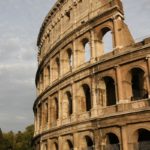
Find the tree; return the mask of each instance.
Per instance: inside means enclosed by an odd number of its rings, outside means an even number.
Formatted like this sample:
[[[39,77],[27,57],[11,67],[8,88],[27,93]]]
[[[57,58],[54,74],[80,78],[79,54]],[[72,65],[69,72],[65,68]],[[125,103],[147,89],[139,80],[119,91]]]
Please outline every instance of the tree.
[[[0,130],[0,150],[33,150],[33,148],[31,144],[34,131],[34,127],[35,126],[31,125],[27,127],[26,128],[24,132],[18,131],[16,134],[11,131],[7,133],[3,133],[1,129]]]

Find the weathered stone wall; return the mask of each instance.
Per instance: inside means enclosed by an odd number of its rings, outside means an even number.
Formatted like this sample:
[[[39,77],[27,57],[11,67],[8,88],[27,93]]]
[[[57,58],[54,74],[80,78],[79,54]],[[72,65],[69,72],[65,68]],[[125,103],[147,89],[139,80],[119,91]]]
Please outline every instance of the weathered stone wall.
[[[113,0],[109,1],[103,0],[59,0],[46,17],[40,30],[37,44],[39,48],[38,60],[39,64],[36,76],[37,98],[33,106],[35,117],[35,128],[34,141],[36,150],[68,150],[72,149],[79,150],[85,150],[89,149],[102,150],[114,147],[119,147],[123,150],[133,150],[139,146],[142,141],[149,141],[142,136],[149,137],[150,123],[149,115],[150,107],[150,39],[146,39],[138,43],[135,43],[129,31],[127,26],[124,22],[124,16],[121,0]],[[110,31],[113,47],[109,53],[105,49],[105,44],[103,40],[105,36]]]

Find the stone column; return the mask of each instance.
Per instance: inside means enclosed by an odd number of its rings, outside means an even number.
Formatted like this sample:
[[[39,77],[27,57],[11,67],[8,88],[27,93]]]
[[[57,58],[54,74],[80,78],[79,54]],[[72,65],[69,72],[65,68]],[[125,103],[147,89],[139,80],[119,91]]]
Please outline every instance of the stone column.
[[[79,141],[80,143],[79,135],[78,134],[80,133],[74,133],[73,136],[74,143],[73,141],[74,145],[74,150],[80,150],[79,147],[80,146]]]
[[[61,136],[59,136],[58,139],[58,144],[59,148],[57,149],[62,150],[63,145],[63,141],[61,140],[63,140]]]
[[[129,150],[128,147],[128,139],[126,126],[122,126],[121,128],[122,140],[122,149],[125,150]]]
[[[62,123],[62,94],[60,89],[58,92],[58,110],[59,108],[58,112],[59,110],[59,114],[58,117],[59,115],[58,120],[58,125],[61,125]]]
[[[77,5],[77,2],[76,1],[72,2],[74,3],[73,12],[73,20],[74,18],[73,23],[73,28],[76,29],[76,21],[77,23],[76,16],[76,11],[77,7],[76,9]]]
[[[117,88],[116,88],[118,96],[118,103],[124,103],[123,98],[123,92],[122,87],[123,89],[122,80],[120,69],[120,66],[118,65],[115,66],[116,76]]]
[[[52,128],[51,127],[51,99],[49,95],[48,100],[48,129]]]
[[[64,59],[62,53],[63,49],[61,52],[60,50],[59,57],[59,68],[58,66],[59,72],[58,70],[59,74],[58,72],[58,78],[59,78],[63,75],[64,71],[63,73],[64,65],[63,66],[64,62]]]
[[[149,99],[150,97],[150,56],[149,54],[146,58],[147,62],[147,72],[148,74],[147,79],[147,83],[148,95]]]
[[[37,134],[37,110],[38,109],[34,110],[34,124],[35,130],[34,128],[34,133]]]
[[[92,29],[90,32],[91,39],[90,43],[91,47],[91,53],[90,51],[91,55],[91,62],[94,62],[95,60],[96,55],[95,54],[95,41],[94,43],[95,40],[94,35],[94,31]]]
[[[97,107],[96,94],[96,87],[94,74],[93,76],[92,74],[91,81],[92,79],[91,84],[92,82],[91,91],[91,102],[93,102],[92,105],[92,117],[96,117],[97,115]]]
[[[119,30],[121,27],[120,28],[120,23],[121,17],[117,15],[118,16],[114,16],[113,21],[114,27],[113,38],[114,42],[112,43],[114,43],[114,47],[117,48],[121,48],[122,47],[121,42],[121,35],[119,34]]]
[[[46,68],[44,66],[43,73],[43,90],[45,90],[46,86]]]
[[[72,69],[73,67],[73,71],[77,66],[77,59],[76,46],[76,42],[74,38],[73,43],[73,48],[72,52],[73,56],[72,55],[73,59],[73,63],[72,61],[73,64]]]
[[[44,103],[41,103],[42,111],[42,118],[41,129],[43,132],[45,125],[45,117],[44,112],[45,114],[44,109]]]
[[[52,146],[51,141],[49,138],[47,141],[47,147],[48,149],[46,150],[52,150]]]
[[[53,68],[52,57],[50,60],[50,83],[54,82],[53,81]]]
[[[95,150],[100,150],[100,134],[99,129],[95,129],[94,132],[94,138]]]
[[[37,126],[36,124],[37,128],[37,133],[39,133],[39,107],[37,107]]]

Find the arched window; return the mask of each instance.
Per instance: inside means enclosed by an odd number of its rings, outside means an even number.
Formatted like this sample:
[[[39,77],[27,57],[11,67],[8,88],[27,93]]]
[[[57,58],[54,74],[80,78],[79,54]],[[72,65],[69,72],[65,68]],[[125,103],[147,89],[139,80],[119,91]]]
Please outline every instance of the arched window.
[[[58,57],[52,60],[52,66],[51,64],[52,70],[52,81],[56,80],[56,78],[57,80],[60,74],[60,61]]]
[[[42,107],[41,103],[38,107],[39,114],[38,112],[39,116],[39,129],[41,127],[42,123]]]
[[[61,75],[60,74],[60,61],[58,57],[56,59],[57,71],[57,76]]]
[[[45,121],[47,125],[48,122],[48,103],[46,101],[45,106]]]
[[[148,98],[148,93],[146,89],[145,91],[144,84],[144,71],[142,69],[138,68],[135,68],[131,70],[131,75],[132,91],[132,98],[130,99],[134,100],[138,100],[146,98]]]
[[[150,149],[150,131],[149,131],[145,129],[139,129],[138,132],[138,140],[139,146],[138,144],[139,150],[146,150]]]
[[[40,92],[42,92],[44,88],[44,78],[43,71],[41,71],[40,76]]]
[[[116,103],[116,96],[115,85],[114,80],[110,77],[105,77],[102,79],[104,79],[106,87],[106,105],[109,106],[117,104]]]
[[[85,100],[86,104],[86,111],[90,111],[91,107],[91,92],[89,86],[87,84],[83,84],[85,85],[82,85],[85,97],[86,102]]]
[[[68,114],[70,115],[73,113],[72,106],[73,108],[72,103],[72,96],[70,92],[68,91],[65,93],[67,94],[68,102]]]
[[[48,150],[48,146],[46,142],[44,145],[44,150]]]
[[[92,140],[89,136],[85,136],[85,138],[87,146],[87,150],[94,150],[94,144]]]
[[[55,105],[55,119],[57,120],[59,117],[59,112],[58,99],[56,98],[54,99]]]
[[[70,68],[70,70],[73,64],[71,63],[73,63],[72,60],[72,50],[70,49],[67,50],[68,58],[68,63]]]
[[[112,133],[108,133],[106,137],[106,142],[105,149],[118,150],[120,150],[120,146],[118,137],[114,134]]]
[[[73,150],[73,145],[71,141],[69,140],[67,140],[68,145],[69,149],[69,150]]]
[[[54,142],[52,150],[58,150],[58,144],[55,142]]]
[[[50,83],[50,66],[47,66],[46,71],[46,77],[47,87]]]
[[[113,39],[112,41],[112,35],[111,30],[107,27],[106,27],[101,30],[102,34],[102,38],[103,46],[104,53],[105,53],[109,52],[113,50],[113,41],[112,43]]]
[[[90,44],[88,39],[84,39],[83,42],[84,52],[86,53],[84,55],[85,59],[84,57],[85,62],[86,62],[90,61],[91,55],[91,51],[90,53],[91,49]]]

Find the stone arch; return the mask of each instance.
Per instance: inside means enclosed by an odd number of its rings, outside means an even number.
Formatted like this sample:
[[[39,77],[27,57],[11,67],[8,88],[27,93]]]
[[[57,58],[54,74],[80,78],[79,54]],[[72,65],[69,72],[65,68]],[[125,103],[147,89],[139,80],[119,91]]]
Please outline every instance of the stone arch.
[[[130,68],[130,69],[127,74],[127,78],[126,80],[128,84],[126,84],[126,88],[128,89],[127,92],[127,96],[130,97],[130,98],[132,101],[148,98],[148,91],[146,85],[147,87],[146,83],[145,70],[142,68],[137,66],[135,67]]]
[[[52,145],[52,150],[59,150],[59,147],[57,142],[54,142]]]
[[[101,35],[100,40],[101,38],[103,51],[105,53],[109,52],[113,50],[113,40],[112,31],[110,27],[105,27],[101,29]]]
[[[53,61],[53,66],[52,70],[53,76],[53,81],[57,79],[58,79],[58,78],[60,74],[60,61],[59,57],[56,57]]]
[[[48,146],[47,142],[43,144],[43,150],[48,150]]]
[[[104,140],[103,138],[104,142],[102,146],[103,148],[104,149],[119,150],[120,150],[120,142],[118,136],[112,132],[110,132],[106,134]]]
[[[46,80],[46,87],[49,86],[50,82],[50,66],[48,66],[50,65],[46,66],[46,76],[45,74]]]
[[[70,91],[66,91],[64,94],[63,99],[63,118],[66,118],[70,116],[71,114],[72,116],[73,110],[73,104],[72,95]]]
[[[79,149],[94,150],[95,143],[94,142],[94,136],[92,131],[87,131],[82,133],[81,131],[80,135],[81,139],[80,140],[80,144]]]
[[[82,44],[84,52],[84,61],[86,62],[90,61],[91,55],[91,51],[90,42],[88,38],[85,38],[82,40]]]
[[[90,111],[92,107],[92,104],[91,101],[92,103],[91,98],[91,92],[90,88],[88,84],[84,84],[83,83],[82,88],[84,95],[84,102],[82,102],[86,104],[84,106],[86,107],[84,108],[86,111]]]
[[[43,69],[40,74],[40,94],[44,89],[44,74]]]
[[[145,128],[140,128],[138,129],[134,132],[132,141],[133,147],[137,147],[135,148],[139,150],[150,149],[150,130],[149,130]]]
[[[73,102],[72,95],[70,91],[67,91],[66,93],[68,100],[68,115],[71,115],[73,112],[73,104],[72,106]]]
[[[92,150],[94,150],[94,143],[91,137],[87,135],[83,138],[85,138],[86,144],[87,149]]]
[[[49,125],[48,124],[48,117],[49,119],[48,110],[48,100],[46,100],[46,102],[44,104],[44,109],[45,113],[44,111],[45,121],[45,126]]]
[[[113,50],[114,46],[113,27],[111,23],[112,22],[108,22],[102,25],[97,27],[95,33],[96,31],[95,35],[95,39],[97,40],[95,40],[96,56],[100,56],[107,52],[105,47],[108,45],[111,45],[109,51]]]
[[[66,73],[70,71],[72,67],[73,61],[73,57],[72,56],[73,52],[71,48],[67,48],[62,54],[62,58],[61,61],[63,68],[62,66],[63,73]]]
[[[69,139],[67,139],[64,144],[63,146],[63,150],[73,150],[74,147],[72,141]]]
[[[106,94],[106,85],[104,80],[102,79],[100,79],[97,85],[97,104],[103,107],[104,106],[106,106],[106,99],[107,101]]]
[[[51,122],[52,124],[56,124],[57,119],[59,118],[59,111],[58,98],[56,97],[55,96],[52,100],[51,113]]]
[[[101,100],[101,105],[103,106],[107,106],[116,105],[117,101],[116,96],[116,91],[115,82],[113,78],[109,76],[106,76],[102,78],[99,83]]]

